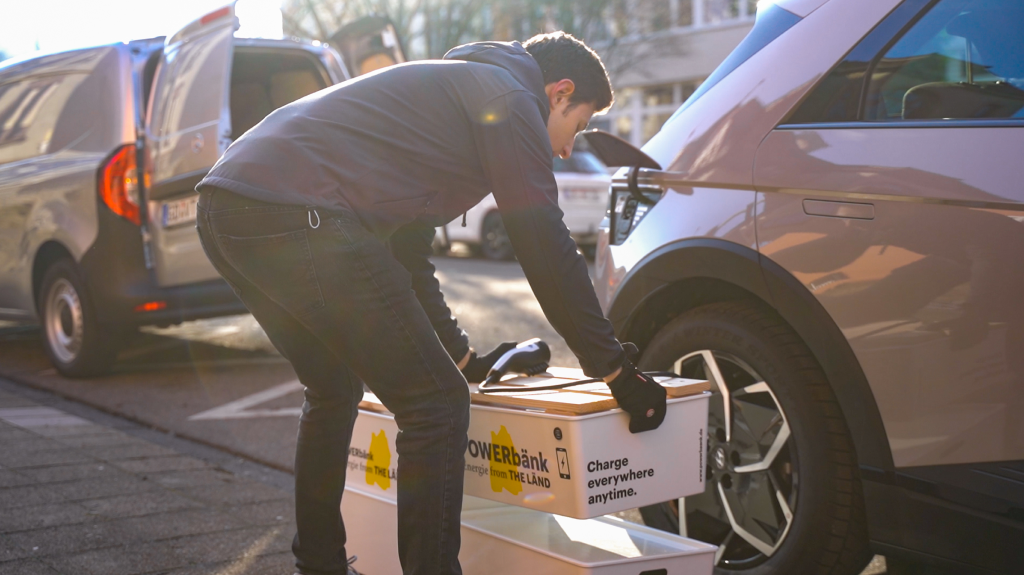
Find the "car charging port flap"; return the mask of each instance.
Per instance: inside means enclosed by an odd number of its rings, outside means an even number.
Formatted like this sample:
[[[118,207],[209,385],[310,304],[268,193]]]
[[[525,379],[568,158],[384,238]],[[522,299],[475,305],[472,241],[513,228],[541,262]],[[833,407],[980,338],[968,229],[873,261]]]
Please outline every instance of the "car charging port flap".
[[[639,180],[642,169],[659,171],[663,169],[660,164],[641,150],[612,134],[598,130],[582,132],[592,152],[609,167],[629,167],[625,185],[612,185],[609,208],[610,244],[615,245],[621,244],[654,204],[660,200],[663,190],[657,186],[641,185]]]
[[[134,144],[128,144],[117,149],[103,165],[100,169],[98,181],[98,192],[104,204],[113,212],[137,225],[141,225],[140,200],[139,194],[140,186],[137,167],[137,152]]]

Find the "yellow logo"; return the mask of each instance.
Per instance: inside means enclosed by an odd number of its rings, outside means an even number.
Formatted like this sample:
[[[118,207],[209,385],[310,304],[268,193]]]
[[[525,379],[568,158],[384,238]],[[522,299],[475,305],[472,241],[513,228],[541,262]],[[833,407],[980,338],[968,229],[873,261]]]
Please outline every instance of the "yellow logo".
[[[377,484],[382,490],[386,490],[390,488],[390,480],[389,471],[391,460],[391,454],[387,439],[383,428],[379,434],[372,434],[369,450],[369,455],[366,467],[366,483],[369,485]]]
[[[496,457],[492,460],[490,478],[492,491],[498,493],[505,489],[515,496],[522,491],[522,483],[519,470],[512,462],[508,454],[515,454],[516,450],[511,437],[506,428],[502,425],[498,433],[491,432],[492,447],[496,452],[499,450],[507,456],[500,458]]]

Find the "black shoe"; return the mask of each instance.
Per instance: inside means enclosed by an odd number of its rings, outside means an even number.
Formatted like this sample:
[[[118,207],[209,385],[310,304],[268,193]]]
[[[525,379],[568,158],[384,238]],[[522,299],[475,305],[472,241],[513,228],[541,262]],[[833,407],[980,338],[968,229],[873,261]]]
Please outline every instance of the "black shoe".
[[[357,556],[353,556],[347,560],[347,575],[362,575],[351,566],[357,560]],[[293,575],[301,575],[300,573],[296,573]]]

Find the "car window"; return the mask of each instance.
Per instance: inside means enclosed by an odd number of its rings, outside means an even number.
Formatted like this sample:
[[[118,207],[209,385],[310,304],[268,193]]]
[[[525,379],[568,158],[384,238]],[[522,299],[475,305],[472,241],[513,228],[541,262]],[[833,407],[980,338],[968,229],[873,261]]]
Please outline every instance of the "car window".
[[[87,113],[78,125],[72,125],[66,122],[61,125],[61,130],[55,134],[55,128],[63,110],[77,89],[87,77],[84,73],[58,76],[43,76],[0,85],[0,163],[8,163],[58,151],[76,140],[87,131],[92,124],[93,115]]]
[[[46,152],[56,115],[52,113],[50,101],[60,85],[62,78],[58,76],[25,80],[0,86],[0,164],[32,158]]]
[[[571,166],[570,162],[557,156],[553,157],[553,172],[570,172],[574,171]]]
[[[929,5],[929,0],[905,0],[872,29],[825,77],[790,114],[781,124],[790,125],[853,122],[859,119],[864,83],[873,60],[890,44],[893,39]]]
[[[1024,4],[1018,0],[941,0],[915,24],[904,33],[875,64],[871,70],[864,105],[863,119],[872,121],[958,119],[1024,118]]]
[[[585,151],[578,151],[573,153],[570,159],[573,162],[574,172],[594,174],[607,174],[607,168],[593,153]]]
[[[669,120],[673,120],[725,77],[801,20],[800,17],[772,3],[767,3],[764,9],[758,9],[754,26],[743,40],[699,87],[672,115]]]

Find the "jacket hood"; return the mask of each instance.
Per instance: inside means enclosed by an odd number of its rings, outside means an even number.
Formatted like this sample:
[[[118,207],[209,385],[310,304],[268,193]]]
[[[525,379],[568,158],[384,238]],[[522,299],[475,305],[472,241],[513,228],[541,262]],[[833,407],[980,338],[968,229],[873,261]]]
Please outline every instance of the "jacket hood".
[[[487,41],[467,44],[455,47],[445,54],[443,60],[460,60],[497,66],[506,70],[522,85],[536,96],[539,100],[538,105],[541,109],[542,118],[547,122],[549,113],[548,98],[544,90],[543,74],[535,59],[528,53],[518,41],[508,42]]]

